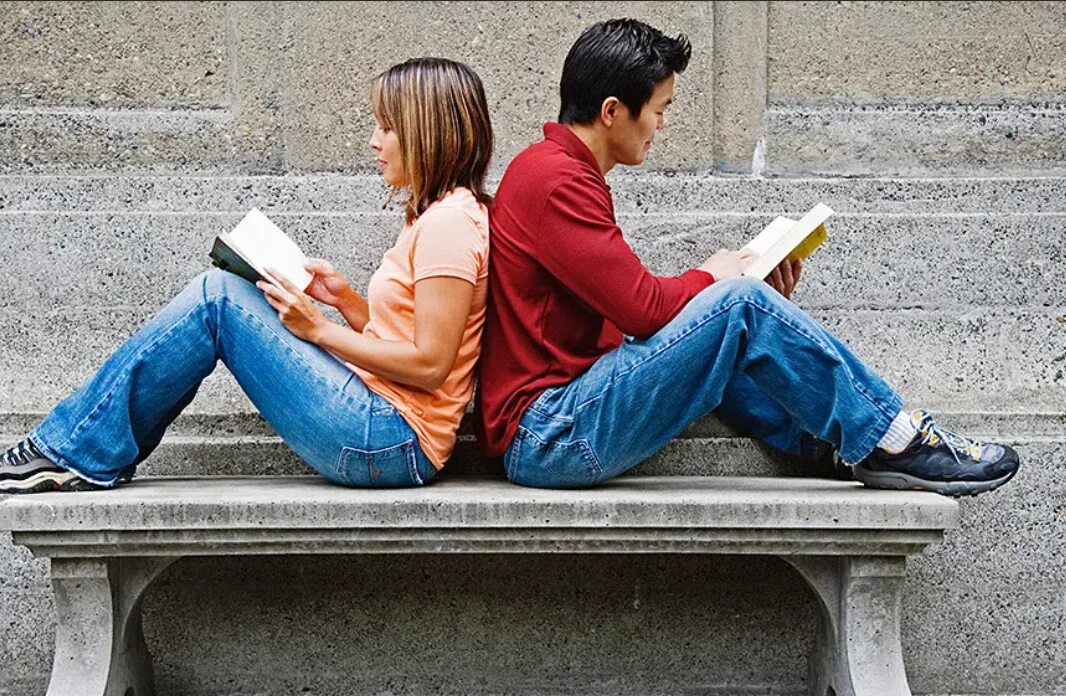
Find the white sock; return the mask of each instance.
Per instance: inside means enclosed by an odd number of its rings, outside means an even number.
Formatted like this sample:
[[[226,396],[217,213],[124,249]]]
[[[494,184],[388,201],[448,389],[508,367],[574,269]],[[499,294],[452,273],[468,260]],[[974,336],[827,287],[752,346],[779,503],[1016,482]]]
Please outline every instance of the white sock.
[[[889,453],[900,453],[911,441],[917,432],[912,419],[908,413],[901,411],[893,420],[888,430],[878,443],[877,447]]]

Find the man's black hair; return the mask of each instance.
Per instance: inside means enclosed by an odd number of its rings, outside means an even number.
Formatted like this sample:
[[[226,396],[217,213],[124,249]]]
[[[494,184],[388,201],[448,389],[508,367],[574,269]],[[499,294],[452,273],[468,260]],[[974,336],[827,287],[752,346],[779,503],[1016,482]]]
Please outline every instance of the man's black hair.
[[[642,22],[631,19],[616,19],[595,24],[584,31],[571,48],[565,60],[560,85],[561,104],[559,123],[590,123],[596,118],[605,99],[614,96],[627,107],[635,119],[643,107],[650,99],[656,84],[673,74],[684,72],[691,57],[691,45],[683,34],[673,38]]]

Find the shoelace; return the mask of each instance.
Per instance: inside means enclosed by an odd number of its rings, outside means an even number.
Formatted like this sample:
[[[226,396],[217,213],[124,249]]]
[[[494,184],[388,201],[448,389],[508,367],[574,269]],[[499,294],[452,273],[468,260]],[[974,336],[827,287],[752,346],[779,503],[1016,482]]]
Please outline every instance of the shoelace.
[[[8,466],[19,466],[27,463],[42,456],[28,439],[22,441],[0,454],[0,462]]]
[[[982,448],[981,444],[960,435],[943,429],[936,425],[932,415],[927,412],[919,410],[915,414],[920,414],[916,429],[922,436],[921,444],[935,446],[941,441],[947,445],[956,461],[960,466],[959,453],[963,453],[974,461],[980,461]]]

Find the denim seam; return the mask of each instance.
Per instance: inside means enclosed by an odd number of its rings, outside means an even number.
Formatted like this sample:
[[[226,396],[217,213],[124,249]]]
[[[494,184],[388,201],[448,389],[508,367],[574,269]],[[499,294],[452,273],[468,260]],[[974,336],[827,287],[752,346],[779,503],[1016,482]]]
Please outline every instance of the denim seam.
[[[739,304],[745,303],[771,317],[778,320],[781,324],[816,344],[824,351],[834,353],[832,347],[824,344],[818,337],[810,335],[800,327],[794,325],[785,317],[749,298],[738,298],[715,312],[705,316],[654,353],[613,376],[608,384],[612,385],[620,378],[656,359],[689,335],[709,322],[730,311]],[[890,414],[864,389],[856,381],[850,369],[844,365],[849,381],[859,394],[880,413],[891,418],[895,417],[895,413]],[[605,390],[601,390],[596,395],[577,405],[575,411],[581,409],[602,397]]]
[[[571,416],[549,413],[533,406],[527,407],[527,411],[535,413],[539,416],[565,424],[573,424],[574,418]]]
[[[410,445],[407,449],[407,460],[409,477],[416,486],[420,486],[424,484],[424,482],[419,474],[417,470],[417,455],[415,451],[413,440],[408,440]]]
[[[513,480],[515,462],[521,451],[521,441],[525,436],[523,432],[524,428],[519,425],[513,438],[511,443],[504,454],[505,460],[505,475],[508,480]]]

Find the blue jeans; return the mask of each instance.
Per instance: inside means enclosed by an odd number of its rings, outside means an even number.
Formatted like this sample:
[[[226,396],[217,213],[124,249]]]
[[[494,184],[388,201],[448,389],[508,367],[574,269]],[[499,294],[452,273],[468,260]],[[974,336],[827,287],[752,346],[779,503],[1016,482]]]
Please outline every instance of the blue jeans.
[[[428,482],[437,471],[421,450],[414,432],[389,401],[368,390],[358,376],[328,352],[291,334],[254,284],[214,268],[195,278],[161,311],[114,352],[86,385],[58,404],[28,436],[39,450],[59,465],[92,482],[106,486],[114,485],[122,474],[128,474],[157,447],[166,428],[193,398],[202,380],[222,361],[266,420],[297,455],[332,483],[361,487],[415,486]]]
[[[713,412],[735,427],[780,450],[798,455],[799,436],[804,431],[835,445],[844,461],[853,464],[868,456],[903,406],[900,397],[829,332],[761,280],[736,279],[717,282],[699,294],[668,324],[648,340],[625,339],[621,346],[601,357],[587,372],[568,384],[546,390],[527,409],[503,460],[509,480],[522,485],[552,488],[585,487],[615,477],[651,456],[695,419]]]

